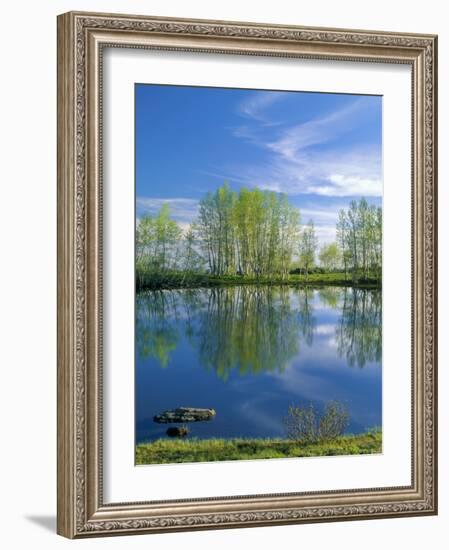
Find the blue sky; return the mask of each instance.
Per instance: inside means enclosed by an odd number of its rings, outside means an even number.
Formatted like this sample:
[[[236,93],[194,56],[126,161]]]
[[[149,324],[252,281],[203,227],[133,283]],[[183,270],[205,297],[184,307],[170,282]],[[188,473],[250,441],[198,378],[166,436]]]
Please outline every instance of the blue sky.
[[[185,228],[196,218],[199,200],[209,191],[213,191],[226,181],[236,192],[242,187],[257,187],[287,194],[291,203],[300,208],[302,224],[313,218],[321,243],[335,240],[335,226],[339,208],[346,208],[350,201],[364,196],[370,203],[381,205],[382,192],[382,100],[380,96],[230,89],[220,88],[137,84],[135,88],[136,100],[136,209],[138,218],[146,213],[153,214],[167,201],[173,217]]]

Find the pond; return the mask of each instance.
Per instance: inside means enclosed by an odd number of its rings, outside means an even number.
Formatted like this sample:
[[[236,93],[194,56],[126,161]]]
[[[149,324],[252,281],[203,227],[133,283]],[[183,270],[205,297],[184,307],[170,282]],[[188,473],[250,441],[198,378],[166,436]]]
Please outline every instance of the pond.
[[[306,406],[312,404],[320,411],[329,401],[337,401],[345,406],[349,414],[348,433],[360,433],[382,424],[382,325],[381,294],[379,290],[333,287],[317,289],[282,286],[263,286],[244,285],[231,287],[151,291],[136,294],[136,444],[166,436],[167,425],[154,423],[153,417],[168,409],[180,407],[214,408],[217,414],[211,421],[190,423],[191,436],[200,438],[269,437],[285,437],[284,419],[291,404]]]

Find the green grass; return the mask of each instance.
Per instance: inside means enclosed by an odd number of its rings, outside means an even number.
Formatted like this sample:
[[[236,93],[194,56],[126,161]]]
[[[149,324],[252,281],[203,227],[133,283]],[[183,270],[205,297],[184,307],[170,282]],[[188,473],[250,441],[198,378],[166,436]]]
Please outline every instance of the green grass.
[[[143,443],[136,446],[136,461],[137,465],[154,464],[219,461],[230,460],[246,460],[276,458],[328,456],[371,454],[380,453],[382,449],[382,435],[380,430],[373,430],[363,434],[342,436],[333,440],[302,445],[297,442],[286,439],[174,439],[160,439],[150,443]]]
[[[381,286],[381,280],[372,277],[364,279],[360,278],[354,281],[350,275],[345,278],[344,272],[310,273],[307,277],[302,274],[291,274],[287,279],[264,277],[247,277],[235,275],[221,276],[220,277],[207,274],[175,272],[159,273],[137,271],[136,276],[136,282],[137,290],[149,290],[206,287],[228,286],[248,284],[253,285],[278,285],[301,286],[348,286],[362,288],[375,288]]]

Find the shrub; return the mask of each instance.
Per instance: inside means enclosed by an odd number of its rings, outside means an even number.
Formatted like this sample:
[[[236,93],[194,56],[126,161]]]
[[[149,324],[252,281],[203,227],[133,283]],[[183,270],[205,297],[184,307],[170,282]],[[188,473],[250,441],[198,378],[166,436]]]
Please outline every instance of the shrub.
[[[340,403],[333,401],[327,403],[322,414],[317,413],[312,403],[307,407],[302,407],[290,405],[287,415],[284,420],[287,437],[292,440],[305,444],[331,440],[343,434],[348,424],[349,415],[345,407]]]

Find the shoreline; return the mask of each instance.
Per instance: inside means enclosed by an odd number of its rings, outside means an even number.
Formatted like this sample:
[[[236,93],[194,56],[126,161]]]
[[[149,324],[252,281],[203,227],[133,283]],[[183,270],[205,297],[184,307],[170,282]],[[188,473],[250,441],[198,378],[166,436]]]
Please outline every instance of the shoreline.
[[[139,280],[139,276],[136,277],[136,292],[152,290],[170,290],[196,288],[211,288],[250,285],[261,286],[281,286],[304,287],[319,287],[328,286],[367,289],[373,290],[382,288],[381,280],[372,278],[364,279],[360,278],[356,281],[344,277],[344,274],[340,273],[317,274],[317,273],[310,274],[307,278],[303,275],[293,274],[286,279],[275,279],[263,277],[258,278],[235,276],[224,276],[220,277],[203,274],[193,274],[171,273],[163,276],[159,275],[154,275],[148,276],[146,280]]]
[[[136,444],[136,465],[223,461],[234,460],[248,460],[274,458],[290,458],[374,454],[382,453],[382,432],[377,430],[371,430],[364,433],[355,435],[351,434],[340,436],[332,440],[313,443],[302,444],[288,439],[276,438],[238,438],[226,439],[222,438],[206,439],[160,439],[147,443]]]

